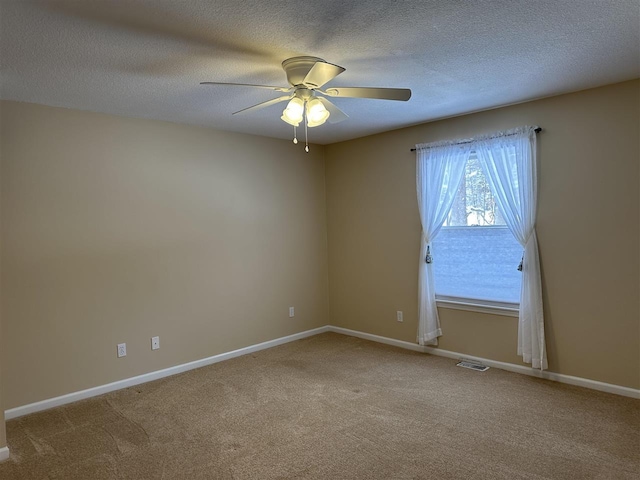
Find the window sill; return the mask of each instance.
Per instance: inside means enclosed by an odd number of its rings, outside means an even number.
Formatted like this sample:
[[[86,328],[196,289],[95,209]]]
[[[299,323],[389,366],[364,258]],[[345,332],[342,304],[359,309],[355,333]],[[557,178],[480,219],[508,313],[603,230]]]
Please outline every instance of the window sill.
[[[458,310],[470,311],[474,312],[515,317],[519,316],[519,304],[496,302],[452,297],[436,296],[436,303],[437,307],[442,308]]]

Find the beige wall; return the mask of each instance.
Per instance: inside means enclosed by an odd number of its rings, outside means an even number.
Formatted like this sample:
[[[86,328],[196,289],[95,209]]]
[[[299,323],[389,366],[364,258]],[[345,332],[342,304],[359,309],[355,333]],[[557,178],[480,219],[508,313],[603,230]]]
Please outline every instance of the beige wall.
[[[4,408],[10,408],[217,354],[324,325],[327,318],[327,247],[325,211],[324,147],[312,147],[310,155],[288,141],[221,132],[210,129],[10,102],[2,102],[2,230],[3,342],[2,351]],[[127,342],[128,357],[116,359],[116,343]],[[160,335],[161,350],[151,352],[150,336]],[[295,318],[288,318],[288,306],[295,306]]]
[[[327,206],[329,246],[330,324],[408,341],[415,341],[417,324],[417,273],[420,233],[415,187],[415,155],[409,151],[416,143],[470,136],[526,124],[543,126],[544,131],[538,135],[539,181],[539,207],[537,228],[542,265],[547,343],[550,371],[636,388],[640,387],[640,283],[639,182],[640,82],[634,81],[430,123],[327,146]],[[517,318],[440,309],[443,332],[440,348],[511,363],[521,362],[516,354]],[[395,310],[404,310],[404,323],[396,323]]]
[[[7,447],[6,436],[6,430],[4,416],[4,403],[2,397],[2,374],[1,376],[2,368],[2,362],[0,358],[0,448]],[[0,337],[0,352],[3,347]],[[1,328],[1,322],[0,325]]]
[[[6,436],[6,430],[4,418],[4,413],[2,393],[3,389],[2,384],[3,377],[2,372],[3,372],[2,368],[3,362],[1,353],[4,347],[2,337],[2,309],[0,308],[0,448],[7,447]],[[2,305],[2,297],[1,274],[0,277],[0,306]],[[0,180],[1,178],[1,169],[2,159],[1,142],[0,144]],[[2,223],[1,215],[2,209],[2,203],[0,202],[0,227]],[[0,130],[1,128],[2,119],[0,115]],[[1,180],[0,182],[0,198],[1,200]],[[0,260],[0,273],[2,268],[1,263],[1,257]],[[0,252],[1,250],[1,237],[0,235]]]

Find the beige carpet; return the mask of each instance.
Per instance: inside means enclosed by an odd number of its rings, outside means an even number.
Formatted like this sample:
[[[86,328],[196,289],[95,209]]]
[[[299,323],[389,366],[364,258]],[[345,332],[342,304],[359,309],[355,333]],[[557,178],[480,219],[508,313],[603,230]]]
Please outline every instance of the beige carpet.
[[[0,465],[1,479],[84,479],[446,479],[639,479],[640,470],[640,401],[492,369],[482,373],[456,367],[453,360],[406,351],[332,333],[328,333],[147,384],[7,422],[11,459]]]

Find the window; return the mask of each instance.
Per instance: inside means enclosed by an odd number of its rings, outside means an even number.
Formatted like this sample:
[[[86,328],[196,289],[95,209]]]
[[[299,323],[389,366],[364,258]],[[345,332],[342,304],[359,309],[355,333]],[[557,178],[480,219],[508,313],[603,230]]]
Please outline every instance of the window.
[[[522,256],[523,249],[508,228],[494,199],[480,164],[476,156],[472,153],[467,163],[465,172],[451,210],[433,244],[434,261],[433,265],[436,282],[436,299],[442,301],[465,301],[470,303],[494,305],[515,308],[519,302],[521,281],[521,274],[517,268]]]
[[[436,345],[442,333],[437,307],[453,308],[518,316],[518,351],[525,362],[544,371],[548,366],[544,336],[544,323],[539,254],[535,226],[537,203],[537,181],[536,134],[538,127],[523,126],[470,139],[446,140],[416,145],[416,190],[422,230],[419,270],[419,316],[417,340],[420,345]],[[518,242],[525,246],[524,252],[507,233],[503,219],[512,227]],[[522,278],[513,269],[522,257]],[[438,258],[438,245],[442,251],[442,258]],[[446,299],[444,292],[454,297]],[[517,290],[521,293],[515,303]]]

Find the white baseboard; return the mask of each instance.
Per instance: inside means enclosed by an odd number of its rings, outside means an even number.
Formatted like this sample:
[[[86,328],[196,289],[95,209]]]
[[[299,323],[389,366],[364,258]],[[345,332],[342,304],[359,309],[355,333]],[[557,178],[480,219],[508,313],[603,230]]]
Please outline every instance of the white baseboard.
[[[8,447],[3,447],[1,448],[0,449],[0,462],[2,462],[10,458],[10,452]]]
[[[163,378],[237,357],[298,340],[326,332],[333,332],[415,351],[456,359],[462,358],[479,362],[491,367],[591,389],[640,399],[640,390],[552,372],[544,372],[525,366],[496,361],[449,351],[353,330],[332,326],[325,326],[261,343],[180,365],[99,386],[53,398],[14,408],[5,411],[5,419],[8,420],[114,391]],[[8,458],[9,451],[6,447],[0,450],[0,460]]]
[[[328,331],[341,334],[360,338],[376,342],[424,353],[426,352],[425,347],[418,344],[390,338],[367,333],[334,326],[328,326]]]
[[[74,402],[117,390],[156,380],[244,355],[273,347],[305,338],[329,331],[328,325],[318,328],[279,338],[206,358],[126,379],[49,399],[10,409],[5,411],[5,419],[8,420]]]
[[[416,351],[454,359],[458,360],[462,358],[475,361],[491,367],[572,385],[633,398],[640,399],[640,390],[568,375],[534,369],[530,367],[487,359],[427,346],[421,346],[417,344],[339,327],[329,326],[328,331],[356,337],[376,342]]]

